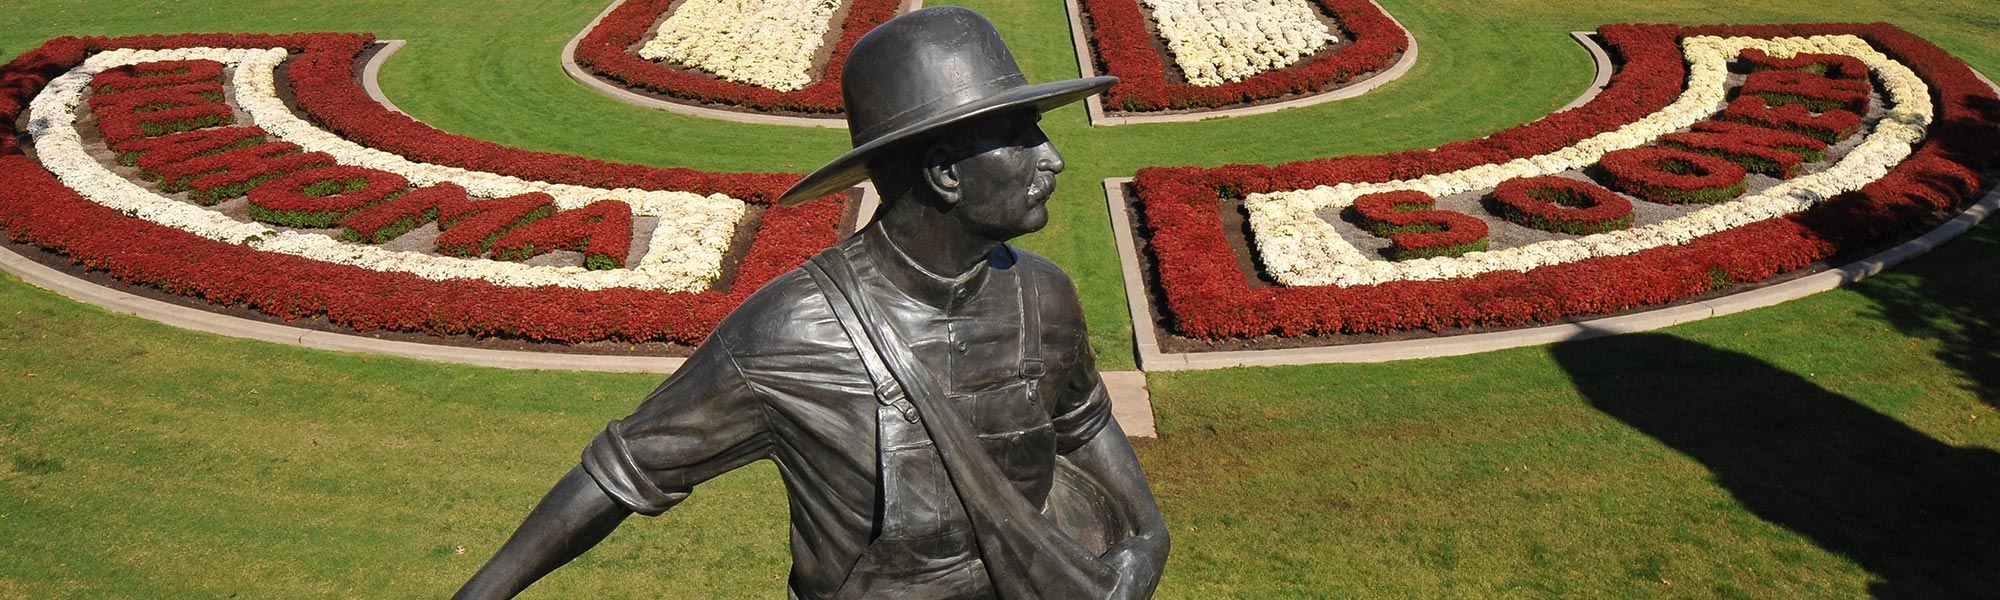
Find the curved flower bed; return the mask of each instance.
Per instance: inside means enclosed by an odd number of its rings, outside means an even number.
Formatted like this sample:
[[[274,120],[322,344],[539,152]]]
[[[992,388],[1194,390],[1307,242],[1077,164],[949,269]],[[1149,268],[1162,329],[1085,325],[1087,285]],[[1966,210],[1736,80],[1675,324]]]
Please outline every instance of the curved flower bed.
[[[255,245],[267,250],[376,269],[412,272],[431,279],[475,277],[506,285],[592,288],[631,287],[669,291],[698,291],[718,276],[723,254],[743,211],[742,203],[722,195],[702,196],[685,192],[609,189],[525,181],[504,175],[416,162],[349,142],[299,119],[278,98],[271,74],[288,53],[284,50],[186,48],[173,50],[114,50],[97,54],[72,71],[52,81],[31,105],[30,133],[36,138],[40,159],[67,184],[93,200],[169,226],[200,232],[222,241]],[[182,162],[160,166],[152,175],[166,192],[186,190],[197,203],[207,205],[237,197],[275,178],[338,164],[380,172],[423,187],[446,183],[482,198],[505,198],[473,202],[461,196],[457,203],[482,214],[480,233],[462,241],[457,231],[445,231],[439,251],[448,256],[488,257],[492,237],[555,211],[572,209],[607,198],[619,200],[638,214],[660,218],[647,253],[635,270],[585,273],[581,267],[533,267],[517,264],[457,260],[419,253],[343,244],[325,235],[259,228],[216,212],[200,210],[130,184],[98,165],[85,149],[71,113],[93,72],[121,64],[143,64],[161,58],[206,57],[235,67],[231,88],[240,107],[258,124],[253,135],[268,133],[285,141],[259,141],[232,149],[209,148],[203,132],[174,132],[150,139],[163,146],[201,146],[202,151]],[[453,218],[440,218],[440,228],[455,228]],[[127,153],[133,148],[113,144],[113,148]],[[497,210],[526,202],[520,209]],[[385,198],[401,189],[386,190]]]
[[[1969,202],[1980,185],[1979,171],[1993,167],[1997,152],[1989,140],[2000,131],[1989,114],[1997,95],[1962,64],[1930,43],[1892,26],[1878,24],[1709,27],[1607,26],[1599,32],[1627,64],[1593,103],[1490,136],[1424,151],[1306,161],[1275,166],[1143,169],[1133,183],[1171,325],[1181,336],[1221,338],[1517,325],[1664,303],[1708,292],[1718,283],[1758,281],[1903,232],[1940,212]],[[1859,55],[1881,79],[1889,112],[1851,152],[1826,170],[1783,182],[1757,195],[1695,211],[1668,227],[1639,228],[1444,259],[1396,262],[1368,260],[1315,272],[1338,247],[1294,243],[1298,256],[1323,258],[1286,266],[1268,235],[1305,241],[1326,223],[1315,219],[1256,224],[1260,203],[1280,214],[1342,205],[1328,200],[1407,188],[1440,197],[1588,165],[1607,152],[1640,146],[1724,109],[1719,62],[1694,58],[1737,46],[1761,48],[1774,57],[1803,49],[1802,53]],[[1267,287],[1250,286],[1224,233],[1217,203],[1244,197],[1266,268],[1324,280]],[[1312,202],[1288,207],[1279,198],[1294,191]],[[1689,45],[1686,64],[1678,44]]]
[[[1103,97],[1106,110],[1136,112],[1186,109],[1210,109],[1329,90],[1392,65],[1408,47],[1407,33],[1370,0],[1310,0],[1335,18],[1352,39],[1351,43],[1307,57],[1296,63],[1218,85],[1203,86],[1197,83],[1169,83],[1167,60],[1154,48],[1154,35],[1147,30],[1148,17],[1139,0],[1078,0],[1080,9],[1089,23],[1090,40],[1098,73],[1121,78]],[[1206,81],[1200,74],[1189,80]]]
[[[1855,57],[1834,54],[1802,53],[1786,58],[1777,57],[1758,49],[1747,49],[1740,57],[1749,67],[1751,71],[1775,70],[1798,71],[1842,79],[1867,79],[1869,75],[1868,67]]]
[[[1522,270],[1588,258],[1626,254],[1671,244],[1771,217],[1793,213],[1880,176],[1910,154],[1912,144],[1922,140],[1934,116],[1927,87],[1918,75],[1853,36],[1763,39],[1695,36],[1683,40],[1690,69],[1687,90],[1660,111],[1555,151],[1396,181],[1327,186],[1249,195],[1244,201],[1258,239],[1258,250],[1274,278],[1287,285],[1359,285],[1406,279],[1433,279],[1469,276],[1499,270]],[[1418,189],[1440,197],[1488,189],[1508,179],[1552,174],[1590,167],[1610,153],[1631,150],[1714,115],[1728,94],[1727,61],[1745,48],[1760,46],[1793,50],[1840,51],[1863,57],[1884,81],[1887,101],[1893,106],[1853,151],[1825,171],[1782,183],[1750,197],[1640,228],[1571,240],[1552,240],[1447,261],[1368,262],[1328,224],[1312,216],[1320,210],[1340,207],[1357,195],[1396,189]],[[1687,186],[1676,197],[1689,200],[1719,200],[1740,191],[1734,187],[1703,191],[1718,179],[1674,173],[1666,169],[1691,170],[1689,162],[1708,161],[1707,169],[1741,177],[1740,168],[1728,162],[1690,154],[1684,160],[1656,163],[1654,177],[1622,180],[1628,193],[1662,193],[1659,186]],[[1860,116],[1846,115],[1858,124]]]
[[[594,74],[617,84],[690,102],[740,107],[757,111],[835,114],[842,113],[840,83],[844,61],[853,44],[864,34],[897,14],[900,0],[848,0],[848,15],[841,23],[840,39],[834,44],[823,75],[800,88],[783,91],[769,87],[724,80],[663,65],[639,56],[637,47],[676,0],[623,0],[580,39],[574,54],[575,63]]]
[[[243,305],[288,319],[315,317],[358,330],[389,329],[442,334],[500,335],[561,342],[596,340],[698,342],[728,310],[759,285],[833,242],[841,203],[821,201],[794,207],[769,207],[729,289],[696,292],[626,287],[527,287],[417,271],[372,269],[308,257],[306,236],[290,231],[268,236],[265,225],[236,222],[170,227],[134,216],[172,220],[167,208],[115,207],[93,200],[136,185],[78,176],[95,188],[73,189],[63,177],[83,174],[48,162],[67,150],[60,119],[37,120],[39,164],[22,153],[14,135],[0,136],[0,186],[13,192],[0,205],[0,227],[11,239],[56,251],[123,280],[226,305]],[[373,161],[357,166],[423,181],[424,186],[373,206],[388,206],[426,191],[435,207],[452,205],[451,190],[462,180],[466,188],[523,189],[541,205],[562,205],[564,196],[587,199],[555,215],[575,214],[568,219],[488,233],[474,242],[514,254],[536,254],[557,248],[578,249],[600,263],[625,254],[595,233],[630,225],[574,187],[600,187],[629,218],[654,192],[695,201],[716,192],[763,205],[797,178],[793,175],[736,175],[653,168],[515,150],[444,134],[369,101],[354,75],[356,56],[372,39],[364,35],[304,34],[300,35],[202,35],[56,39],[10,62],[0,74],[0,114],[10,126],[24,111],[62,105],[61,95],[44,94],[95,56],[113,56],[122,51],[191,48],[238,48],[243,55],[235,76],[252,87],[290,53],[289,81],[304,112],[330,129],[354,132],[337,153]],[[244,106],[259,126],[201,129],[173,136],[201,135],[206,145],[256,141],[281,118],[265,119],[268,108],[250,100]],[[129,157],[139,165],[164,165],[163,148],[138,148]],[[300,196],[337,195],[310,182],[300,184]],[[319,144],[309,127],[277,134]],[[193,50],[171,50],[149,58],[188,59]],[[445,231],[477,232],[482,228],[459,224]],[[185,202],[178,210],[215,214]],[[163,136],[133,142],[162,146]],[[184,152],[184,160],[205,160],[199,152]],[[348,223],[381,231],[385,224]]]
[[[1629,201],[1605,188],[1586,181],[1554,176],[1541,176],[1510,180],[1496,187],[1490,195],[1498,214],[1510,222],[1545,231],[1579,235],[1603,233],[1629,227],[1633,220],[1633,207]]]

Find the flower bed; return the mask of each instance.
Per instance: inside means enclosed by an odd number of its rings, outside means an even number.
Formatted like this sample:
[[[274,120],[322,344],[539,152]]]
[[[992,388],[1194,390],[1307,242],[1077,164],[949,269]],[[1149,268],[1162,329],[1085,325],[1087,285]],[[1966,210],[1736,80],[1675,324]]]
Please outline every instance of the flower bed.
[[[1242,80],[1263,72],[1286,67],[1339,39],[1317,17],[1315,8],[1303,0],[1144,0],[1170,53],[1185,79],[1194,86],[1211,87]]]
[[[1486,249],[1488,228],[1484,222],[1460,213],[1431,209],[1436,199],[1419,191],[1398,191],[1367,195],[1356,199],[1352,208],[1359,226],[1373,234],[1391,239],[1390,255],[1397,260],[1446,256],[1457,256]]]
[[[329,261],[309,235],[224,219],[193,204],[145,204],[141,196],[159,197],[132,183],[96,174],[103,168],[74,161],[75,132],[51,117],[36,120],[38,163],[22,153],[14,135],[0,136],[0,186],[13,192],[0,206],[0,227],[10,238],[68,255],[85,267],[106,271],[116,278],[226,305],[243,305],[288,319],[314,316],[357,330],[388,329],[442,334],[500,335],[560,342],[599,340],[698,342],[732,306],[757,287],[833,241],[841,203],[822,201],[764,210],[760,227],[729,289],[696,292],[611,286],[506,286],[509,274],[480,279],[416,268],[381,270]],[[515,150],[444,134],[367,100],[354,75],[356,57],[371,39],[342,34],[147,36],[124,38],[58,38],[8,64],[0,73],[0,115],[10,125],[24,112],[68,105],[90,81],[64,77],[89,60],[126,50],[173,49],[127,62],[182,60],[214,53],[179,48],[236,48],[238,96],[258,126],[219,127],[127,141],[115,147],[121,159],[167,177],[188,175],[188,163],[297,139],[349,164],[425,186],[368,206],[342,220],[380,237],[401,218],[373,226],[353,218],[428,193],[433,206],[451,205],[453,179],[485,197],[492,190],[525,189],[540,196],[532,204],[564,208],[565,220],[504,219],[510,226],[482,232],[469,215],[444,230],[516,258],[560,248],[582,251],[586,262],[614,266],[626,256],[610,231],[629,226],[632,212],[674,204],[648,201],[671,198],[691,206],[724,205],[700,194],[726,194],[764,205],[797,175],[739,175],[652,168]],[[318,122],[356,132],[357,144],[271,112],[291,110],[281,104],[259,106],[275,64],[293,52],[289,80],[304,112]],[[333,176],[336,187],[299,182],[298,195],[313,201],[372,190]],[[268,204],[299,210],[301,200],[265,183],[248,190]],[[360,263],[397,254],[348,244]],[[623,221],[595,202],[608,197],[627,212]],[[597,198],[575,188],[600,185]],[[476,261],[480,264],[536,269],[512,263]],[[633,270],[595,272],[617,278]]]
[[[1659,143],[1663,146],[1721,157],[1732,161],[1749,171],[1783,179],[1791,178],[1796,168],[1803,162],[1816,162],[1823,159],[1827,144],[1809,136],[1726,121],[1704,121],[1694,125],[1691,131],[1672,133],[1662,137]]]
[[[1815,113],[1802,104],[1784,104],[1774,105],[1767,98],[1753,95],[1744,95],[1730,103],[1721,113],[1723,119],[1807,135],[1824,142],[1833,142],[1851,135],[1861,126],[1861,117],[1854,113],[1838,110],[1821,113]]]
[[[1722,158],[1681,150],[1659,147],[1638,147],[1603,154],[1599,164],[1610,176],[1613,185],[1626,193],[1655,202],[1670,204],[1711,204],[1734,199],[1746,190],[1746,168]]]
[[[250,190],[248,200],[251,217],[262,222],[301,228],[328,228],[336,226],[347,217],[363,209],[402,194],[409,185],[407,179],[391,173],[349,166],[332,166],[292,173]]]
[[[715,0],[683,0],[657,30],[653,39],[638,50],[639,56],[649,60],[663,60],[710,72],[723,79],[784,92],[798,90],[811,82],[812,58],[823,42],[833,14],[840,4],[838,0],[785,0],[765,2],[750,2]]]
[[[37,139],[42,162],[92,200],[138,213],[143,217],[233,243],[254,243],[266,249],[371,268],[412,272],[430,278],[475,277],[507,285],[554,285],[585,288],[632,287],[670,291],[697,291],[718,277],[723,253],[744,210],[741,202],[719,195],[703,196],[686,192],[613,189],[525,181],[504,175],[412,161],[354,144],[300,119],[278,99],[272,74],[287,54],[284,49],[236,50],[191,48],[171,51],[115,50],[96,54],[75,70],[56,79],[33,102],[30,133]],[[539,197],[554,210],[573,209],[605,198],[622,201],[638,215],[660,217],[646,254],[632,271],[587,272],[584,268],[532,267],[508,263],[467,262],[431,255],[348,245],[319,234],[259,230],[213,212],[196,210],[134,186],[119,186],[120,177],[102,169],[82,146],[71,112],[92,72],[124,64],[144,62],[167,55],[178,58],[198,54],[236,67],[230,84],[241,107],[261,128],[290,141],[272,141],[196,157],[159,167],[162,191],[175,192],[187,186],[196,203],[208,204],[231,198],[285,173],[326,167],[336,162],[399,175],[420,187],[450,182],[481,198]],[[490,235],[461,241],[448,232],[440,249],[444,256],[487,257]],[[527,210],[510,212],[509,222],[492,224],[488,233],[496,235],[546,213]],[[179,132],[157,137],[165,145],[198,132]]]
[[[121,88],[116,86],[128,83],[114,78],[110,84],[94,82],[101,90],[90,102],[93,114],[98,118],[106,140],[113,144],[133,139],[233,123],[233,115],[229,107],[222,103],[222,85],[220,81],[200,81],[167,86],[138,88]]]
[[[1788,58],[1780,58],[1758,49],[1749,49],[1742,54],[1741,58],[1752,71],[1780,70],[1799,71],[1843,79],[1868,79],[1868,69],[1866,65],[1854,57],[1842,55],[1814,53],[1800,53]]]
[[[1765,40],[1695,36],[1683,40],[1690,73],[1686,91],[1659,111],[1559,150],[1408,179],[1251,194],[1244,198],[1260,253],[1272,276],[1285,285],[1358,285],[1405,279],[1431,279],[1467,276],[1498,270],[1522,270],[1585,258],[1624,254],[1685,240],[1765,218],[1789,214],[1878,176],[1910,153],[1909,145],[1924,138],[1924,126],[1933,119],[1928,89],[1919,76],[1850,35]],[[1315,214],[1323,209],[1338,208],[1361,194],[1411,188],[1442,197],[1488,189],[1508,179],[1556,174],[1595,166],[1606,154],[1633,149],[1714,115],[1729,93],[1728,61],[1744,49],[1761,46],[1790,51],[1834,49],[1864,57],[1882,76],[1891,109],[1854,151],[1826,171],[1770,188],[1753,197],[1631,230],[1571,240],[1556,240],[1484,253],[1461,260],[1414,261],[1406,263],[1370,262]],[[1725,198],[1734,186],[1701,193],[1700,180],[1663,172],[1660,176],[1626,184],[1639,192],[1646,183],[1691,185],[1683,195],[1688,199]],[[1715,160],[1712,170],[1732,170],[1734,165]]]
[[[1370,0],[1313,0],[1319,9],[1331,14],[1352,39],[1350,43],[1306,57],[1296,63],[1218,85],[1169,82],[1166,59],[1154,47],[1154,35],[1147,30],[1148,17],[1139,0],[1078,0],[1079,8],[1087,20],[1097,73],[1119,77],[1119,82],[1103,94],[1106,110],[1133,112],[1215,108],[1325,91],[1389,67],[1408,46],[1407,33]],[[1215,63],[1215,59],[1196,59],[1195,63]],[[1189,80],[1206,82],[1205,76],[1197,75]]]
[[[673,4],[675,0],[626,0],[608,13],[579,40],[573,57],[577,64],[595,75],[624,86],[696,103],[722,105],[768,112],[789,112],[837,115],[842,112],[840,86],[842,67],[850,48],[865,33],[898,14],[899,0],[848,0],[848,15],[842,22],[839,40],[834,44],[823,75],[800,88],[787,91],[721,79],[679,69],[642,58],[636,51],[639,43]]]
[[[1758,281],[1905,232],[1944,210],[1969,202],[1997,156],[1990,140],[2000,129],[1978,106],[1996,102],[1995,93],[1966,67],[1933,45],[1893,26],[1877,24],[1713,27],[1607,26],[1599,32],[1626,65],[1593,103],[1490,136],[1424,151],[1315,160],[1276,166],[1144,169],[1133,184],[1171,331],[1180,335],[1212,339],[1519,325],[1669,302],[1708,292],[1718,284]],[[1639,228],[1443,259],[1395,262],[1368,260],[1315,272],[1312,264],[1286,265],[1265,232],[1288,236],[1301,257],[1310,255],[1313,222],[1276,220],[1259,229],[1257,204],[1286,209],[1272,194],[1300,189],[1323,199],[1411,188],[1438,197],[1588,165],[1606,152],[1636,147],[1681,130],[1724,107],[1724,61],[1693,60],[1741,44],[1781,57],[1779,48],[1813,54],[1859,54],[1879,76],[1892,111],[1847,155],[1826,170],[1785,181],[1754,196],[1698,210],[1667,228]],[[1324,281],[1254,288],[1240,268],[1223,229],[1217,203],[1244,197],[1267,271],[1285,269]],[[1317,210],[1331,205],[1322,202],[1288,208]],[[1688,63],[1677,46],[1684,39],[1689,46]]]
[[[493,255],[504,260],[524,259],[557,250],[572,250],[584,253],[586,268],[597,270],[622,268],[625,264],[631,238],[632,216],[629,208],[615,201],[601,201],[580,209],[564,212],[553,218],[541,219],[499,237],[493,244]]]
[[[1605,188],[1586,181],[1554,176],[1541,176],[1510,180],[1497,186],[1491,195],[1496,213],[1511,222],[1545,231],[1579,235],[1603,233],[1629,227],[1633,220],[1633,207],[1629,201]]]
[[[1740,93],[1764,98],[1770,105],[1800,104],[1815,112],[1842,110],[1858,115],[1867,113],[1871,85],[1864,79],[1837,79],[1801,71],[1766,70],[1750,74],[1740,89]]]

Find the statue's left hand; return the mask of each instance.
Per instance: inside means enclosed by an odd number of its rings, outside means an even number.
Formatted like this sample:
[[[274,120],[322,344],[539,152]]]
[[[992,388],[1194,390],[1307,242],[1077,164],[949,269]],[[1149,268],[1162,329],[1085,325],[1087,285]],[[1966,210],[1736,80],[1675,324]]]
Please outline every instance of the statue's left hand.
[[[1118,582],[1110,597],[1114,600],[1143,600],[1153,595],[1161,575],[1166,549],[1164,540],[1146,535],[1142,535],[1127,540],[1115,546],[1099,559],[1118,573]]]

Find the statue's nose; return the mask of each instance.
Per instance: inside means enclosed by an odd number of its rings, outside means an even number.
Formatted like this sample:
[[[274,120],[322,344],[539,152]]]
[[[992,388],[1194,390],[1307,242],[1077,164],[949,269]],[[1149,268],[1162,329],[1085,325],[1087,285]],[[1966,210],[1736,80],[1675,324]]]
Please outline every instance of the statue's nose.
[[[1060,153],[1054,146],[1052,142],[1044,139],[1043,143],[1035,148],[1039,154],[1036,164],[1037,168],[1054,173],[1061,173],[1067,165]]]

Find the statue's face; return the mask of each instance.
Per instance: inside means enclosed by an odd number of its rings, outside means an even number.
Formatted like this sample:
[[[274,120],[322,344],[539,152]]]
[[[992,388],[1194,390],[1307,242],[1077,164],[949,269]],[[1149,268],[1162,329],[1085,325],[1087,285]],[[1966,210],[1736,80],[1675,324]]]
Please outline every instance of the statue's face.
[[[954,140],[960,159],[954,164],[959,180],[960,197],[951,213],[964,224],[967,231],[998,241],[1002,241],[1041,229],[1049,220],[1046,203],[1055,188],[1056,176],[1064,167],[1064,160],[1038,126],[1040,115],[1031,109],[980,121],[965,133],[971,144],[965,144],[966,139]]]

